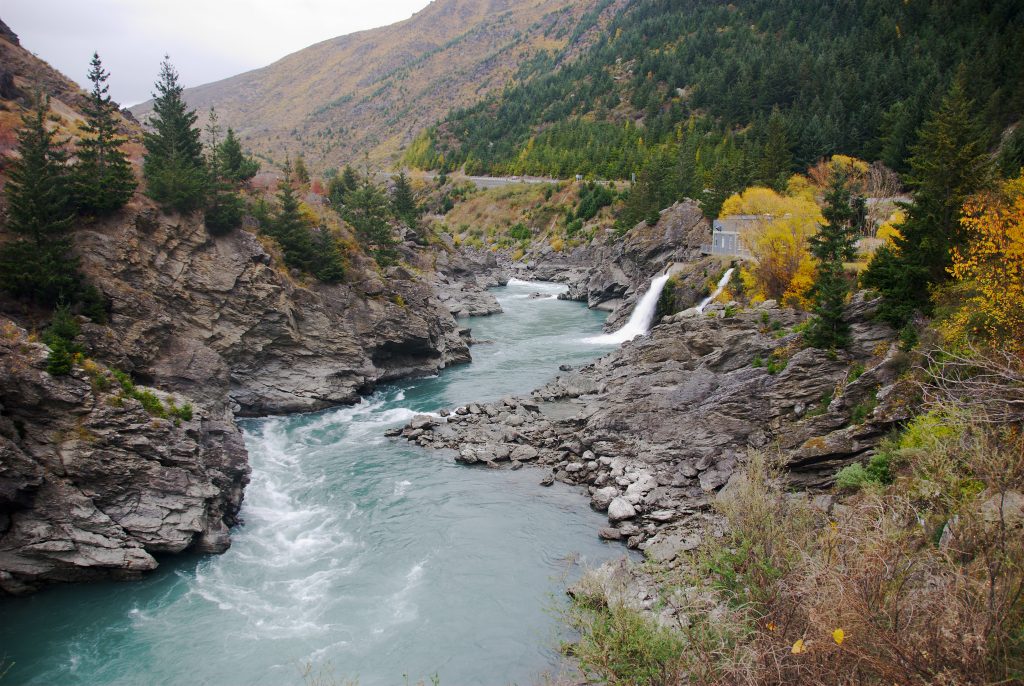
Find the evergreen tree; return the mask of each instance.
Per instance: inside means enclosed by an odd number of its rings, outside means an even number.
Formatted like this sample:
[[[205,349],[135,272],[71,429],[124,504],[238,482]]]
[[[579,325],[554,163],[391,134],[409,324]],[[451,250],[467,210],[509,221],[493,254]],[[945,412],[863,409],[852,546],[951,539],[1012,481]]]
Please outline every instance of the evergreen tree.
[[[293,185],[293,174],[291,164],[288,160],[284,169],[285,177],[280,181],[277,198],[278,204],[277,212],[265,222],[264,232],[274,237],[281,246],[287,266],[313,275],[322,282],[332,283],[340,281],[344,275],[344,259],[338,242],[328,229],[321,227],[315,230],[310,227],[300,210],[300,204]]]
[[[116,104],[111,101],[106,83],[109,75],[104,69],[98,55],[94,52],[88,75],[93,87],[84,109],[86,121],[82,127],[83,135],[76,147],[78,162],[74,167],[72,176],[75,205],[81,213],[100,215],[110,213],[122,207],[131,197],[137,185],[130,163],[121,148],[126,140],[117,134]]]
[[[143,168],[148,187],[147,194],[163,206],[183,213],[201,208],[206,200],[207,186],[206,165],[204,160],[200,132],[196,127],[197,114],[188,108],[182,96],[183,88],[179,83],[177,72],[165,56],[154,96],[153,114],[149,122],[153,130],[144,134],[146,153]]]
[[[348,193],[342,216],[355,228],[359,241],[381,266],[392,264],[396,261],[395,240],[389,220],[389,210],[387,197],[371,180],[367,173],[358,188]]]
[[[310,176],[304,161],[304,158],[301,153],[296,158],[294,168],[294,174],[297,182],[302,185],[308,184],[310,180]]]
[[[69,232],[74,218],[70,202],[70,180],[62,141],[47,126],[49,98],[36,92],[33,108],[22,117],[23,128],[18,133],[18,156],[10,164],[5,190],[8,203],[7,227],[17,238],[0,247],[0,287],[15,296],[29,299],[41,305],[54,305],[62,295],[70,296],[77,290],[78,282],[75,259],[69,255],[70,247]]]
[[[907,184],[912,188],[913,202],[907,206],[907,218],[899,228],[901,235],[895,241],[895,249],[884,247],[877,252],[863,277],[864,285],[877,289],[886,297],[879,315],[897,327],[906,324],[915,311],[927,312],[929,308],[928,286],[947,281],[952,248],[961,246],[963,241],[960,223],[962,205],[967,198],[986,184],[991,176],[991,162],[982,139],[981,131],[972,117],[973,103],[966,97],[962,73],[955,81],[938,108],[921,128],[909,162],[911,171]]]
[[[226,135],[220,146],[220,158],[224,175],[235,182],[245,182],[254,177],[259,170],[259,163],[254,159],[244,154],[241,145],[232,128],[228,127]]]
[[[793,163],[792,150],[786,123],[780,111],[775,107],[768,119],[765,129],[764,140],[760,158],[757,167],[757,175],[760,181],[777,190],[783,190],[792,171]]]
[[[213,235],[225,235],[241,225],[243,210],[242,201],[226,173],[222,145],[219,139],[220,133],[219,121],[215,109],[211,107],[206,128],[207,136],[207,168],[206,173],[209,186],[209,196],[205,211],[205,224],[208,232]]]
[[[838,171],[833,174],[825,199],[823,213],[826,223],[819,226],[819,232],[809,240],[811,252],[817,262],[815,282],[812,291],[815,317],[811,321],[804,337],[810,345],[818,348],[831,349],[845,347],[849,341],[849,326],[843,319],[843,311],[850,288],[844,272],[844,263],[852,260],[856,254],[856,243],[863,217],[861,210],[862,204],[849,191],[847,175]]]
[[[299,210],[299,200],[293,185],[293,172],[290,160],[287,160],[284,169],[284,176],[280,182],[277,195],[277,211],[272,218],[266,231],[276,239],[283,249],[286,266],[308,272],[312,271],[314,260],[314,251],[309,229]]]
[[[395,217],[404,222],[410,227],[415,227],[418,221],[421,210],[418,205],[410,182],[404,171],[401,171],[395,180],[391,193],[391,208]]]

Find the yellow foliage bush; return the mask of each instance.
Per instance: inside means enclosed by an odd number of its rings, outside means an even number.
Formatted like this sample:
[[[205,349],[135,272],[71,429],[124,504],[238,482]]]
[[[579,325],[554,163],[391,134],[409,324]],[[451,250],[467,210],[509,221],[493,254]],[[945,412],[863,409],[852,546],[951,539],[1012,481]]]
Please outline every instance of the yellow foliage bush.
[[[971,288],[972,294],[946,323],[946,332],[956,338],[980,337],[1019,354],[1024,354],[1024,175],[1006,183],[999,191],[973,197],[965,203],[961,225],[969,241],[964,248],[954,248],[951,274],[959,281]]]
[[[304,202],[301,202],[299,208],[299,213],[305,223],[310,226],[315,226],[321,223],[320,217],[314,209]]]
[[[760,223],[743,237],[757,262],[751,268],[756,285],[752,292],[760,294],[765,298],[783,300],[789,295],[794,306],[805,306],[805,295],[814,275],[814,263],[809,251],[808,239],[816,232],[816,221],[804,217],[787,216]]]
[[[813,190],[805,177],[795,176],[789,180],[788,194],[782,195],[769,188],[751,187],[741,193],[730,196],[723,204],[721,216],[739,215],[760,215],[765,218],[743,233],[742,238],[756,260],[756,264],[747,271],[745,289],[755,301],[771,298],[784,301],[792,306],[806,308],[809,304],[807,296],[814,274],[814,263],[809,251],[808,239],[816,233],[819,224],[825,221],[813,197]]]
[[[811,288],[813,287],[816,271],[815,263],[809,254],[801,255],[801,259],[795,273],[794,273],[782,298],[782,302],[787,306],[799,309],[808,310],[813,304],[810,295]]]
[[[814,185],[821,189],[827,188],[831,181],[834,174],[839,173],[845,174],[851,186],[859,192],[864,192],[867,186],[867,182],[870,165],[866,162],[857,158],[836,154],[829,161],[822,160],[809,170],[809,175]]]
[[[905,212],[901,209],[897,209],[888,219],[888,220],[879,227],[876,233],[876,238],[885,241],[891,245],[896,238],[902,237],[898,227],[904,222],[906,217]]]
[[[562,238],[558,237],[553,237],[550,242],[550,247],[556,252],[562,252],[564,248],[564,242]]]

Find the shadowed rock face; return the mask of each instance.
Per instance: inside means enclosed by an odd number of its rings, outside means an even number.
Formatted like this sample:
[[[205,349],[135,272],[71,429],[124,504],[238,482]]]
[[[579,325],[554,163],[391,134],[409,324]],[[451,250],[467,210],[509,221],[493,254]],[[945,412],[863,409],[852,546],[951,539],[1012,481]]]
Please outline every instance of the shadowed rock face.
[[[382,276],[366,265],[355,264],[348,284],[303,286],[299,278],[279,269],[254,234],[242,230],[220,238],[210,237],[197,219],[163,215],[145,207],[137,209],[134,221],[109,221],[78,233],[76,245],[87,275],[113,303],[110,327],[87,327],[87,339],[99,358],[109,360],[157,386],[181,392],[217,407],[229,407],[238,415],[259,415],[313,410],[352,401],[379,381],[417,374],[431,374],[449,364],[469,361],[468,349],[449,310],[435,297],[431,281],[395,267]]]
[[[235,523],[249,471],[242,436],[229,414],[195,404],[191,421],[151,417],[139,401],[110,390],[96,390],[81,369],[64,378],[45,373],[47,348],[29,341],[24,331],[0,318],[0,582],[0,591],[15,594],[27,593],[48,582],[135,577],[158,566],[153,554],[185,551],[222,552],[230,545],[228,528]],[[110,379],[105,368],[96,367],[93,372]]]
[[[534,393],[531,399],[511,398],[492,405],[460,407],[444,421],[412,423],[402,434],[420,445],[458,450],[458,462],[498,466],[534,463],[550,469],[551,478],[588,487],[595,509],[608,511],[610,526],[599,533],[606,538],[625,541],[665,560],[699,541],[698,531],[712,518],[710,506],[719,491],[729,483],[751,447],[782,456],[792,484],[806,489],[829,484],[840,467],[868,456],[893,423],[907,418],[911,404],[897,380],[901,353],[889,342],[894,332],[870,320],[875,303],[858,296],[846,311],[855,335],[851,349],[836,356],[798,345],[798,334],[785,332],[800,320],[796,313],[770,304],[726,318],[724,308],[713,304],[706,315],[676,314],[653,328],[649,336],[636,339],[590,365],[563,375]],[[788,359],[783,368],[755,363],[775,355]],[[853,382],[846,378],[854,361],[864,365],[865,372]],[[852,423],[855,407],[873,407],[861,424]]]

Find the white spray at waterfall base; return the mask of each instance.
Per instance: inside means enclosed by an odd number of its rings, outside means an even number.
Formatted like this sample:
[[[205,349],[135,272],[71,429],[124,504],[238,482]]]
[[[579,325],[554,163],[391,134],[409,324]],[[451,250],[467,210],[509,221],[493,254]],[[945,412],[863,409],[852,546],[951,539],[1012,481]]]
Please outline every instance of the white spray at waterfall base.
[[[610,345],[623,343],[636,337],[648,333],[654,318],[659,298],[666,282],[670,279],[670,274],[666,273],[653,279],[649,288],[636,305],[630,318],[626,324],[616,332],[584,339],[586,343]]]

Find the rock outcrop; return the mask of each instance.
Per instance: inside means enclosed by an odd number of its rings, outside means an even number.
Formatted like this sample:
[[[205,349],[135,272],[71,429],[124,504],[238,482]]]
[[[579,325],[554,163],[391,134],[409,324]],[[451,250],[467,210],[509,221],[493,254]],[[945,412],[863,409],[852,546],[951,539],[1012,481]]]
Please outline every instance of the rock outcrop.
[[[90,362],[76,367],[70,376],[54,377],[45,371],[48,350],[7,319],[0,319],[0,592],[22,595],[50,582],[135,577],[158,566],[153,555],[185,551],[220,552],[229,546],[228,528],[235,524],[249,470],[242,438],[230,415],[177,395],[173,400],[180,406],[192,402],[188,418],[153,416],[138,399],[125,395],[107,368]],[[166,402],[166,394],[148,391]]]
[[[704,316],[680,315],[592,364],[563,375],[526,398],[508,398],[496,404],[458,408],[444,420],[406,428],[401,434],[423,446],[456,449],[458,462],[496,466],[535,464],[550,470],[551,478],[587,487],[595,510],[607,511],[610,526],[600,532],[603,538],[623,539],[661,560],[696,545],[717,492],[728,484],[749,449],[764,449],[781,456],[793,484],[807,489],[829,484],[839,467],[870,455],[881,436],[909,414],[908,390],[896,382],[904,356],[890,341],[894,332],[870,319],[875,304],[859,296],[847,311],[854,330],[854,346],[839,355],[801,346],[793,328],[801,317],[771,303],[727,317],[724,307],[712,306]]]
[[[403,267],[392,267],[382,274],[365,264],[354,264],[350,281],[336,285],[306,283],[279,265],[255,234],[241,230],[224,237],[211,237],[198,219],[163,214],[139,201],[124,214],[78,231],[75,244],[85,273],[112,303],[109,326],[86,326],[91,351],[150,384],[186,394],[217,408],[226,404],[238,415],[260,415],[314,410],[355,400],[377,383],[405,376],[434,373],[448,364],[469,361],[468,347],[447,307],[435,296],[432,282]]]

